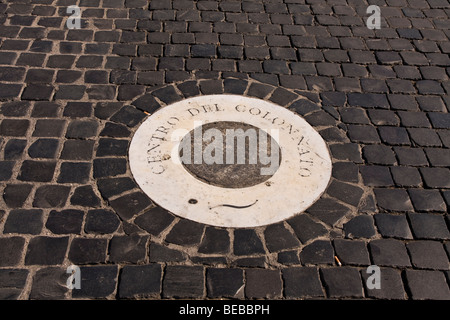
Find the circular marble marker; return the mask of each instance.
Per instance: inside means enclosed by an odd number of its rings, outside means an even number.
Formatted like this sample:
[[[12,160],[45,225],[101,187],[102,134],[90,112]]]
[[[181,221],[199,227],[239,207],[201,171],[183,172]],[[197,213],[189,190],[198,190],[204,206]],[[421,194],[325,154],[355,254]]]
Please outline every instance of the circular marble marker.
[[[291,111],[268,101],[236,95],[205,95],[191,98],[163,107],[148,117],[135,132],[129,151],[130,167],[135,180],[144,192],[158,205],[181,217],[205,224],[223,227],[254,227],[279,222],[302,212],[317,201],[328,185],[331,175],[332,165],[327,145],[315,129],[302,118]]]

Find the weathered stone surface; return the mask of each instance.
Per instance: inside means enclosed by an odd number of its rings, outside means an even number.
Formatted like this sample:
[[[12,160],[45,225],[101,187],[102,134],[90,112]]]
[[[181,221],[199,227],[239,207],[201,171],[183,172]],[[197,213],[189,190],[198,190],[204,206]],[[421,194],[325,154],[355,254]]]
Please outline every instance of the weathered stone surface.
[[[199,298],[203,297],[205,280],[203,267],[195,266],[167,266],[165,272],[165,276],[163,280],[163,285],[162,292],[164,297],[185,298]]]

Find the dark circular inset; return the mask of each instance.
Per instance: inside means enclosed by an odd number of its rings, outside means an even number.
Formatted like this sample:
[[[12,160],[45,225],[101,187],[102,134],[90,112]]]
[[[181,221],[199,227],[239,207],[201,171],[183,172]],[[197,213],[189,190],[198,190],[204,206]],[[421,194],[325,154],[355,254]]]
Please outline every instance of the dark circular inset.
[[[281,162],[281,150],[277,142],[265,131],[246,123],[226,121],[221,121],[205,124],[192,130],[180,141],[179,156],[184,168],[192,175],[198,179],[212,185],[227,188],[243,188],[253,186],[265,182],[275,174]],[[227,154],[231,154],[233,151],[233,161],[227,161]],[[262,174],[262,168],[271,169],[270,173],[266,172]],[[272,154],[272,146],[276,146],[277,150]],[[200,158],[197,150],[201,150]],[[197,163],[195,156],[197,151]],[[266,147],[264,152],[264,141]],[[242,154],[243,146],[245,148]],[[266,139],[262,140],[265,135]]]

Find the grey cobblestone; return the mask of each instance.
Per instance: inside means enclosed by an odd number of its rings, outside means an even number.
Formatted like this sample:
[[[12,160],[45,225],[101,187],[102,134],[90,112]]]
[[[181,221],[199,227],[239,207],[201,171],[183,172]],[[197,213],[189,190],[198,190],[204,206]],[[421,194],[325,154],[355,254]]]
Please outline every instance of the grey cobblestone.
[[[351,1],[205,1],[81,0],[82,29],[69,31],[65,26],[67,1],[51,0],[21,3],[5,0],[0,6],[0,299],[223,299],[307,299],[311,298],[428,299],[449,299],[448,274],[450,137],[449,133],[449,85],[448,4],[445,0],[397,1],[375,1],[382,11],[382,28],[370,31],[365,25],[365,5]],[[178,218],[150,201],[135,183],[126,160],[129,142],[139,123],[161,106],[193,96],[224,93],[250,96],[278,103],[303,116],[326,139],[333,162],[333,177],[325,193],[307,212],[273,225],[245,229],[217,228]],[[67,290],[64,267],[70,263],[81,264],[81,290]],[[372,263],[381,266],[382,290],[368,289],[366,267]]]

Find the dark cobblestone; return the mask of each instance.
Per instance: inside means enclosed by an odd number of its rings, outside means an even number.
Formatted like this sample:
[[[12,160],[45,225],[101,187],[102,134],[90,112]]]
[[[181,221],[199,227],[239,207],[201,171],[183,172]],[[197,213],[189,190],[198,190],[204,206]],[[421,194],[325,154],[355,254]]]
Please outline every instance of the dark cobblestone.
[[[150,264],[149,265],[135,266],[126,266],[122,269],[120,282],[118,292],[120,298],[145,297],[159,296],[161,285],[161,277],[162,269],[160,264]]]
[[[363,297],[363,289],[358,270],[356,268],[344,267],[340,268],[322,268],[320,271],[323,277],[327,293],[331,298],[350,297]]]
[[[59,212],[54,210],[51,211],[47,219],[45,227],[55,234],[78,234],[80,233],[84,215],[84,212],[79,210],[73,210],[69,209],[67,210],[63,210]]]
[[[34,278],[30,294],[30,299],[49,300],[57,300],[64,299],[65,295],[68,290],[66,286],[67,276],[65,268],[55,267],[49,267],[38,270]]]
[[[0,250],[2,258],[0,260],[0,267],[13,266],[17,265],[20,262],[25,243],[25,239],[21,237],[14,236],[12,237],[4,238],[0,238]]]
[[[39,234],[41,231],[43,226],[42,215],[42,210],[36,209],[16,209],[10,211],[5,223],[3,232],[6,233],[36,234]]]
[[[380,289],[366,289],[366,296],[379,299],[388,299],[401,300],[405,299],[406,295],[400,272],[399,270],[387,268],[380,268],[381,277],[380,281],[381,287]],[[363,271],[360,272],[365,284],[370,275]]]
[[[130,236],[117,236],[112,238],[110,242],[109,253],[109,260],[113,262],[129,262],[136,263],[144,261],[146,254],[146,243],[149,237],[147,236],[140,236],[135,234]]]
[[[405,215],[383,214],[377,214],[374,216],[376,224],[381,235],[385,237],[389,237],[407,239],[411,239],[413,238]]]
[[[164,297],[191,298],[201,298],[203,295],[204,282],[205,282],[203,274],[204,272],[203,267],[193,266],[168,266],[165,271],[165,277],[163,281],[163,286],[162,291]]]
[[[272,270],[258,269],[246,269],[245,273],[246,277],[245,295],[249,298],[275,298],[280,297],[282,292],[282,288],[281,275],[279,270]],[[260,281],[263,277],[266,281]]]
[[[208,297],[212,298],[223,297],[227,297],[234,298],[239,297],[239,293],[240,289],[244,286],[244,275],[243,270],[239,269],[210,268],[208,268],[206,275],[206,285],[208,293]]]
[[[403,243],[398,240],[390,239],[380,239],[378,240],[374,240],[369,243],[370,252],[374,263],[379,266],[411,266],[409,259],[406,249]]]
[[[80,289],[72,291],[72,297],[77,298],[105,298],[112,294],[115,291],[117,284],[118,267],[114,265],[101,265],[97,266],[92,266],[80,267],[81,280]]]
[[[450,296],[450,292],[448,286],[445,285],[445,277],[443,273],[438,271],[414,270],[407,270],[405,273],[409,288],[411,289],[412,299],[418,300],[425,299],[448,299]]]
[[[68,241],[68,237],[54,237],[40,236],[32,239],[28,245],[27,252],[25,258],[25,265],[52,265],[61,264],[64,259],[65,254],[67,249]]]

